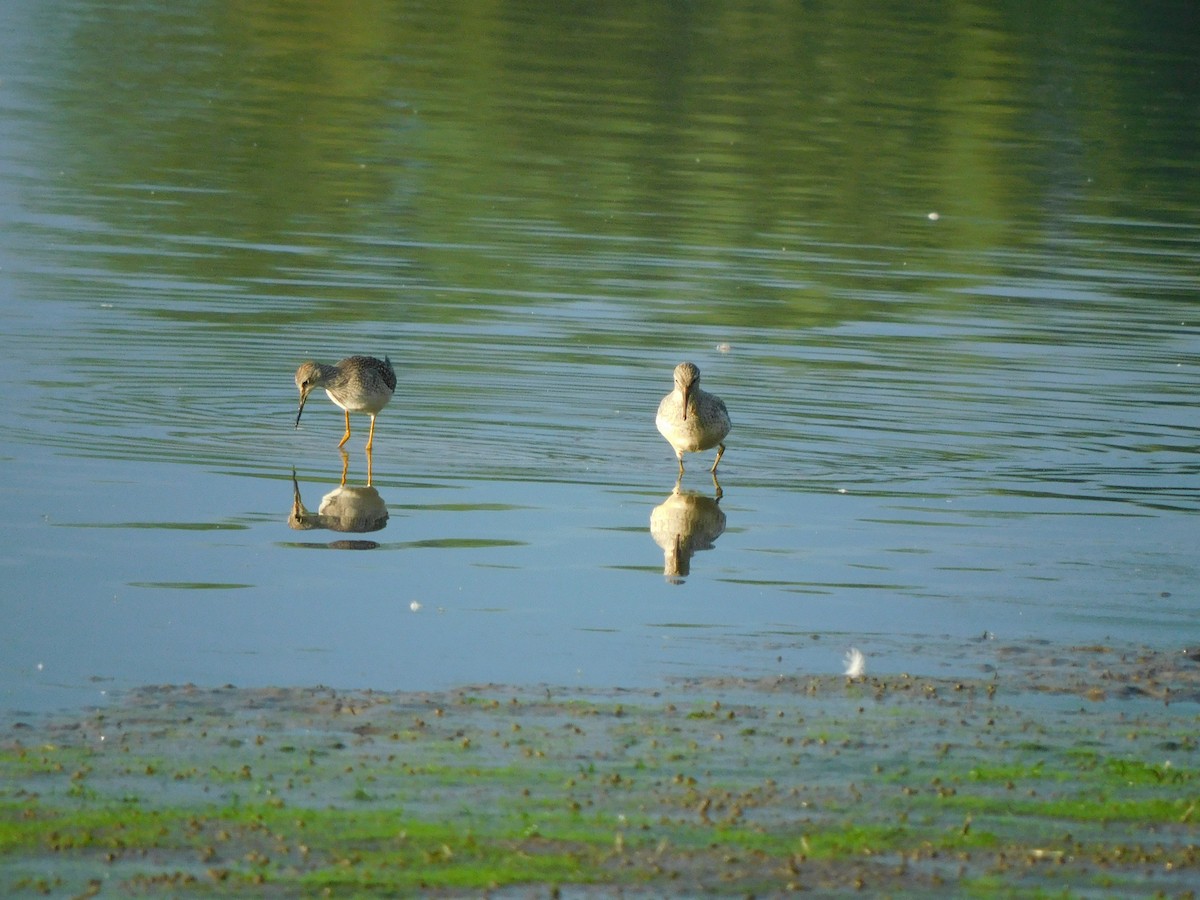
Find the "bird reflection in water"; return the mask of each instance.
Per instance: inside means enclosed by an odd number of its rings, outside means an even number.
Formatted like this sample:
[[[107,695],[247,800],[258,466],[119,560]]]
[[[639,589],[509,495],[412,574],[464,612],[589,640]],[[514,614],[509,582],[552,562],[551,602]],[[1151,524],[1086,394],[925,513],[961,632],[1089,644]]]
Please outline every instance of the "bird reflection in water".
[[[650,518],[650,534],[664,552],[664,575],[670,583],[679,584],[689,575],[691,558],[696,551],[712,549],[716,540],[726,529],[726,515],[718,505],[723,493],[714,476],[715,496],[710,498],[694,491],[683,491],[678,480],[670,495],[652,511]]]
[[[386,504],[373,486],[346,486],[344,477],[341,485],[323,497],[317,512],[311,512],[303,504],[297,479],[293,469],[293,503],[288,519],[289,528],[302,531],[322,529],[345,533],[367,533],[384,529],[388,520],[388,512]],[[338,549],[373,549],[379,546],[375,541],[342,540],[333,542],[329,546]]]

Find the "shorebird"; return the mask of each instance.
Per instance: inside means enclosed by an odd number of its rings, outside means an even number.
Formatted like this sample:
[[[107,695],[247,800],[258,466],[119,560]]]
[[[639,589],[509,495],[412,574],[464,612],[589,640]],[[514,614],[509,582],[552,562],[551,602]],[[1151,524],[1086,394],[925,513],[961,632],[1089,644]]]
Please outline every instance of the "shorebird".
[[[660,401],[656,418],[657,429],[672,446],[678,458],[680,475],[684,473],[683,456],[684,452],[697,452],[717,446],[718,452],[711,470],[714,474],[725,449],[723,441],[730,430],[731,424],[725,403],[718,397],[699,388],[700,374],[698,367],[689,362],[682,362],[674,369],[674,389]]]
[[[389,401],[395,389],[396,375],[388,357],[381,360],[368,356],[351,356],[331,366],[311,361],[302,362],[296,373],[295,382],[300,394],[299,408],[296,420],[297,429],[308,396],[314,388],[323,387],[330,400],[345,412],[345,433],[337,447],[342,447],[351,436],[350,412],[365,412],[371,416],[371,426],[365,449],[371,451],[376,416]]]

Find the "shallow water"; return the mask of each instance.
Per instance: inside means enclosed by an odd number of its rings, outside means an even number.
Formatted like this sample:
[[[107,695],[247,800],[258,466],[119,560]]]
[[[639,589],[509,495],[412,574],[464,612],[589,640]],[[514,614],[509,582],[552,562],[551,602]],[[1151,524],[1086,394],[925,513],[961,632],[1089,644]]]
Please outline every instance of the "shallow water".
[[[1123,639],[1165,648],[1190,640],[1198,607],[1200,433],[1195,400],[1200,358],[1200,183],[1195,128],[1198,66],[1175,5],[1098,13],[1090,21],[1023,21],[966,6],[957,18],[913,17],[889,2],[849,23],[834,10],[687,8],[582,15],[537,4],[338,13],[282,1],[259,9],[80,2],[6,6],[0,23],[0,336],[3,353],[0,453],[7,462],[1,696],[13,708],[92,702],[134,684],[180,682],[430,689],[472,681],[645,686],[679,674],[835,673],[851,644],[866,652],[869,671],[954,669],[960,644],[994,635],[1069,643]],[[377,424],[371,476],[387,522],[368,532],[289,528],[295,489],[313,514],[341,482],[341,412],[315,394],[298,431],[292,372],[305,357],[331,362],[350,353],[390,354],[401,384]],[[676,499],[674,455],[653,428],[654,409],[681,358],[695,361],[734,419],[717,491],[706,471],[712,454],[692,458]],[[668,576],[650,525],[655,509],[670,501],[694,530],[686,575]],[[365,416],[347,446],[347,485],[365,486]]]

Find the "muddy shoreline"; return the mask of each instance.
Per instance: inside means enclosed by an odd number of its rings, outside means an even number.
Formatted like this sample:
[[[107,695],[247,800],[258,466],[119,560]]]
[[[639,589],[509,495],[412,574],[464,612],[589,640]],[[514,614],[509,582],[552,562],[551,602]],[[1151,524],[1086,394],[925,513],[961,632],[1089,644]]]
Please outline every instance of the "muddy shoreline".
[[[6,714],[0,725],[0,891],[10,896],[152,895],[191,896],[391,896],[418,893],[454,896],[653,896],[706,893],[769,896],[796,891],[942,897],[970,895],[1193,896],[1200,879],[1197,823],[1200,819],[1200,665],[1195,652],[1123,647],[992,643],[971,679],[908,675],[678,679],[658,689],[598,690],[536,686],[477,685],[436,692],[342,691],[324,687],[256,689],[150,686],[128,692],[106,709],[35,716]]]

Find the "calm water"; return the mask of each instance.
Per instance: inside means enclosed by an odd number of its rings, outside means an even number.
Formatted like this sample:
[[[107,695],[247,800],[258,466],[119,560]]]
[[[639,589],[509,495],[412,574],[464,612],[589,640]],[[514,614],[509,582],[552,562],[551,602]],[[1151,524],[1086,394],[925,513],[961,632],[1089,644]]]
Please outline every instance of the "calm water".
[[[66,0],[5,4],[0,12],[0,452],[5,468],[0,701],[12,709],[98,701],[132,684],[175,682],[427,688],[477,681],[643,686],[679,674],[837,672],[850,645],[866,651],[869,671],[939,671],[977,664],[987,638],[1074,643],[1119,640],[1169,647],[1197,641],[1200,604],[1200,65],[1191,4],[1112,4],[1073,14],[956,3],[918,13],[899,2],[844,13],[837,4],[637,4],[613,10],[566,4],[319,4]],[[366,417],[355,417],[342,491],[341,411],[316,394],[296,431],[295,366],[357,353],[390,354],[401,384],[377,425],[371,490],[366,490]],[[654,411],[680,359],[694,360],[735,421],[716,489],[706,471],[713,454],[694,458],[676,496],[674,454],[653,428]],[[301,502],[324,528],[294,529],[293,470]],[[663,571],[672,536],[686,552],[680,575]]]

